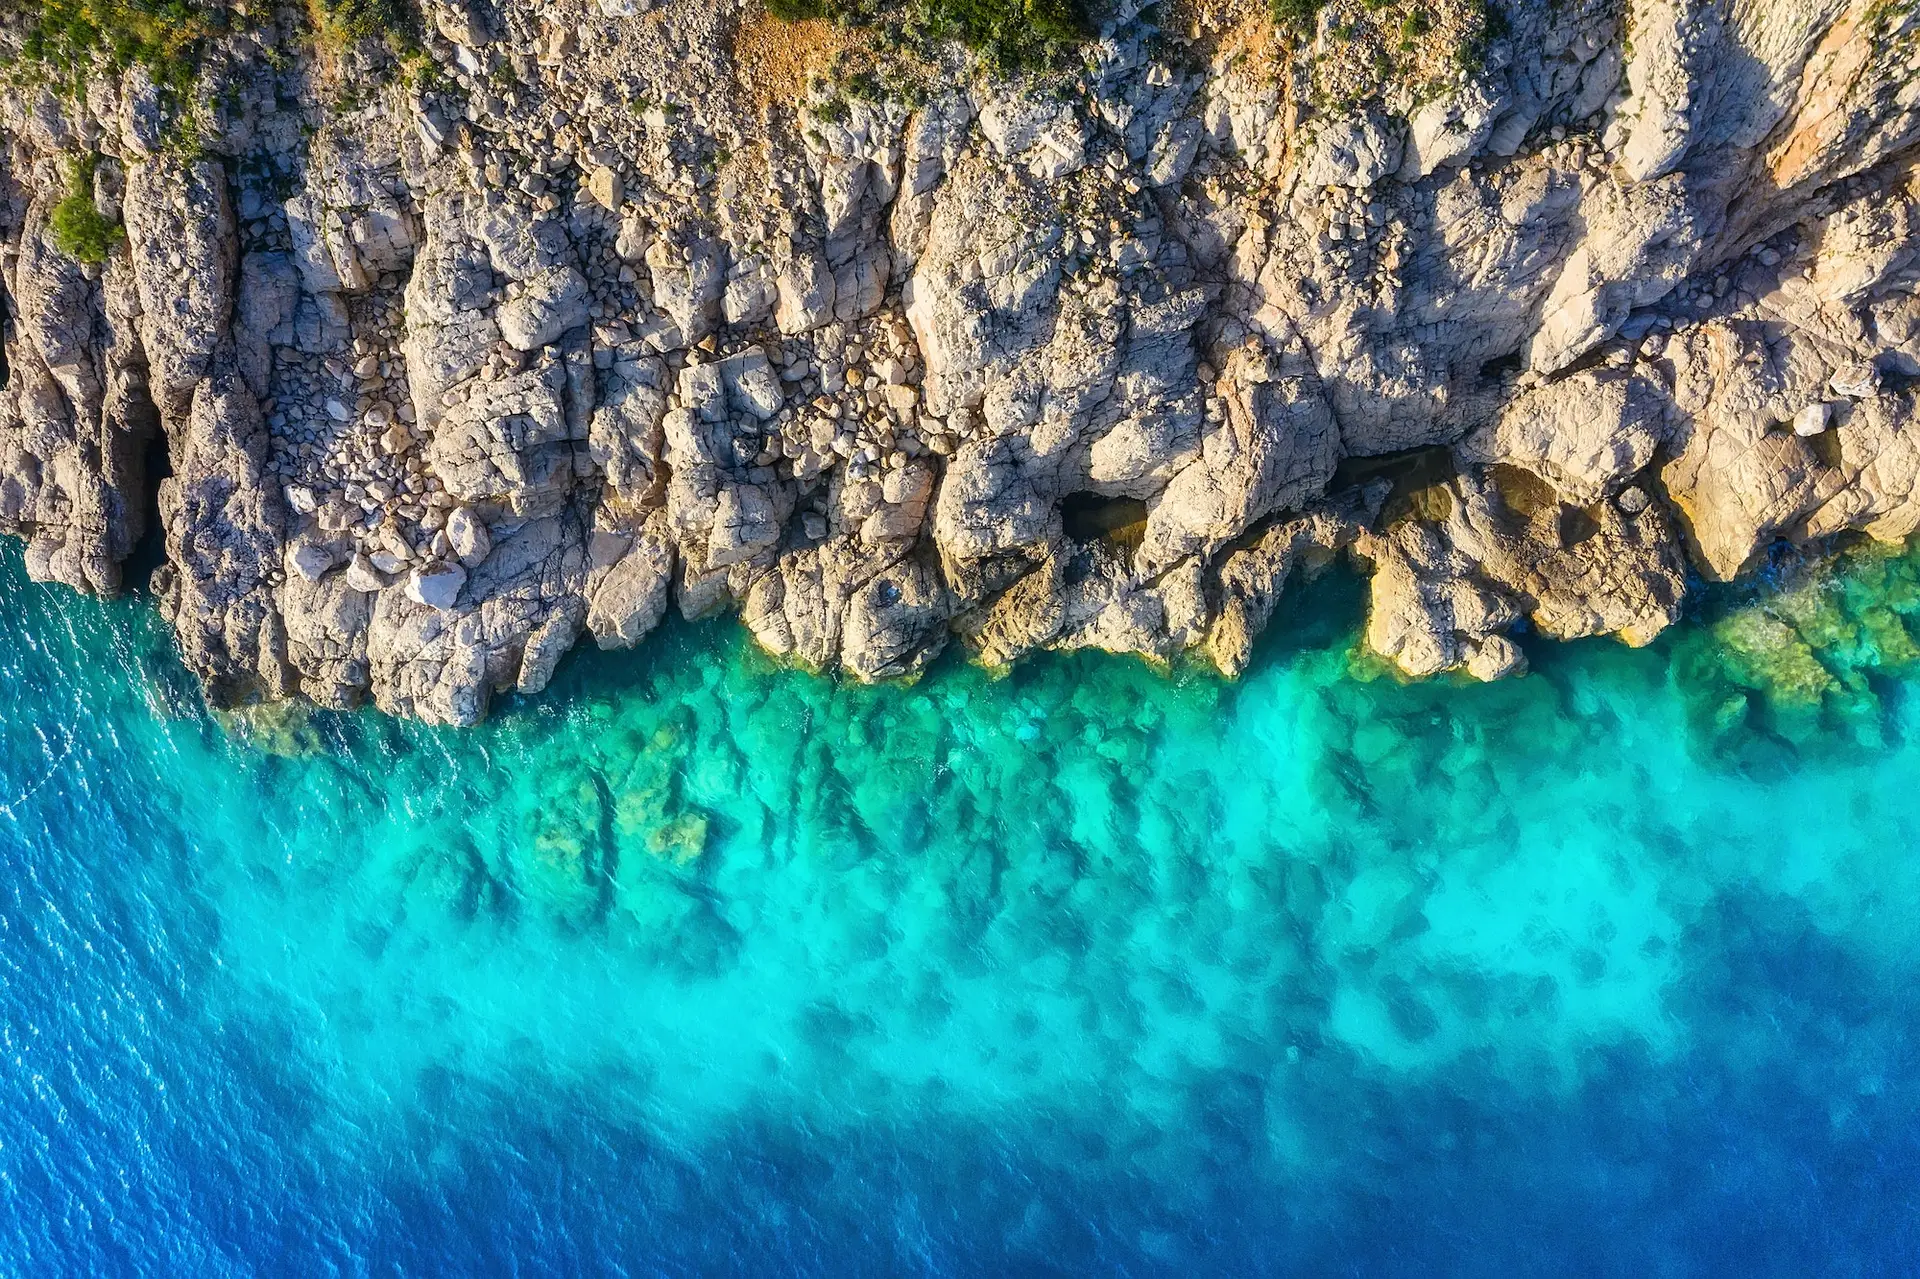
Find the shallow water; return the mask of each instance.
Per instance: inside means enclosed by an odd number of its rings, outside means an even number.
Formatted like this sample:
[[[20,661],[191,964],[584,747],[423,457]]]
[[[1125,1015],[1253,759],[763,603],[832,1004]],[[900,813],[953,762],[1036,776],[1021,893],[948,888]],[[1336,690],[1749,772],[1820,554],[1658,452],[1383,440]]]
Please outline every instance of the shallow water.
[[[1909,680],[1920,558],[1857,552],[1833,572],[1720,603],[1656,648],[1533,645],[1534,675],[1498,686],[1400,685],[1352,656],[1359,589],[1334,580],[1299,597],[1240,686],[1102,657],[1036,660],[1001,681],[949,662],[913,688],[853,689],[768,666],[732,624],[672,628],[637,654],[576,656],[551,692],[465,734],[352,715],[208,717],[146,602],[97,603],[26,582],[14,543],[0,553],[0,667],[0,1273],[23,1274],[873,1273],[1861,1274],[1915,1269],[1920,1047],[1920,708]]]

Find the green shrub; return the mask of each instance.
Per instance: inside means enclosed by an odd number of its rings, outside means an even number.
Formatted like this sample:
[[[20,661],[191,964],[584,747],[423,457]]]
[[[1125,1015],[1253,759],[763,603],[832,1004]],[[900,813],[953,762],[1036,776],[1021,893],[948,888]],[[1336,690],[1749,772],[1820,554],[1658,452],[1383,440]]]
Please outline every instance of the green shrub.
[[[1075,44],[1089,35],[1087,19],[1073,0],[1028,0],[1025,7],[1027,22],[1034,34],[1044,40],[1059,44]]]
[[[415,48],[418,38],[417,16],[406,0],[310,0],[310,9],[316,29],[327,42],[337,45],[368,39],[383,39],[398,53]]]
[[[950,39],[961,42],[1005,70],[1041,65],[1054,53],[1082,42],[1091,32],[1079,0],[905,0],[905,4],[886,0],[765,0],[770,14],[786,21],[821,19],[880,29],[907,42],[923,45]]]
[[[57,248],[79,262],[92,265],[104,263],[124,236],[122,225],[107,218],[99,212],[94,193],[94,176],[100,158],[96,155],[77,160],[69,171],[67,195],[51,210],[50,223]]]
[[[195,76],[203,40],[228,27],[229,15],[222,0],[0,0],[0,14],[20,14],[28,20],[22,48],[23,60],[72,80],[98,65],[114,72],[136,63],[146,66],[157,85],[177,93],[185,92]]]
[[[1270,0],[1270,8],[1275,21],[1282,26],[1305,30],[1312,28],[1323,0]]]

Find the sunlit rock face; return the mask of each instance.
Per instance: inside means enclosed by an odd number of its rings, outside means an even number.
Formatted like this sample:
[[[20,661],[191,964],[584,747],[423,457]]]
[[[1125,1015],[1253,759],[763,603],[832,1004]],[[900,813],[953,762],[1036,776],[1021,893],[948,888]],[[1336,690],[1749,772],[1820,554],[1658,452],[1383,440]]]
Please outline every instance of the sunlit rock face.
[[[1344,553],[1376,575],[1368,642],[1409,674],[1516,672],[1515,628],[1645,643],[1680,614],[1691,579],[1738,579],[1774,546],[1855,531],[1896,542],[1920,524],[1912,430],[1920,356],[1919,17],[1877,0],[1737,6],[1667,0],[1561,5],[1323,5],[1312,29],[1277,27],[1255,6],[1094,6],[1086,39],[1023,67],[879,30],[777,21],[749,0],[526,4],[434,2],[412,52],[340,29],[302,40],[295,12],[237,14],[194,44],[193,91],[157,90],[151,68],[19,81],[0,93],[0,271],[8,306],[0,413],[0,527],[25,539],[31,575],[110,595],[143,537],[164,547],[155,583],[190,669],[226,704],[291,698],[471,725],[498,691],[536,692],[580,638],[633,646],[666,616],[737,612],[775,655],[864,681],[916,675],[953,640],[995,667],[1038,649],[1106,648],[1169,664],[1191,650],[1235,673],[1288,583]],[[25,17],[0,24],[0,49],[32,66]]]

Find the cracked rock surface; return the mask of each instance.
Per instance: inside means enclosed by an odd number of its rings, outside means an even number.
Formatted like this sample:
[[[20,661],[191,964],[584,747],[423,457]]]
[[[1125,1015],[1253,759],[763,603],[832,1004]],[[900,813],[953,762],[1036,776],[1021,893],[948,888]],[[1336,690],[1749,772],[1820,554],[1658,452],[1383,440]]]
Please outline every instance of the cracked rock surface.
[[[1360,4],[1331,0],[1315,31],[1291,42],[1252,4],[1096,5],[1097,34],[1056,69],[1005,79],[954,50],[908,89],[848,93],[819,49],[857,36],[768,18],[757,0],[431,0],[423,48],[434,75],[402,74],[382,48],[303,44],[290,11],[221,37],[190,102],[159,104],[144,70],[97,76],[65,97],[21,74],[0,87],[0,528],[25,540],[31,575],[106,595],[143,538],[165,545],[152,585],[187,661],[219,704],[294,697],[469,725],[500,692],[538,693],[576,642],[634,646],[667,616],[735,612],[771,653],[864,681],[912,676],[951,643],[996,666],[1038,649],[1103,648],[1167,663],[1188,650],[1237,675],[1295,579],[1347,554],[1373,578],[1366,642],[1409,674],[1499,678],[1525,667],[1513,631],[1646,643],[1681,615],[1691,579],[1733,579],[1782,539],[1909,536],[1920,520],[1920,9],[1883,0],[1513,2],[1481,50],[1413,91],[1345,77]],[[77,157],[95,154],[94,203],[125,230],[101,264],[63,253],[51,219]],[[170,146],[167,110],[196,121],[197,151]]]

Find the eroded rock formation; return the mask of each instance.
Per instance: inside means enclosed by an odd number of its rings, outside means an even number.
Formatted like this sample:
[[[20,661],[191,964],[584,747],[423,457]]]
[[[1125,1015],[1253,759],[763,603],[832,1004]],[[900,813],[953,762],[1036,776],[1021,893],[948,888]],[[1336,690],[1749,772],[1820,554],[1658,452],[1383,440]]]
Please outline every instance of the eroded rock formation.
[[[291,697],[471,724],[499,691],[539,692],[573,644],[635,645],[667,615],[735,610],[770,652],[865,680],[912,675],[955,638],[994,665],[1039,648],[1096,647],[1166,660],[1190,649],[1237,674],[1294,576],[1348,553],[1374,574],[1367,642],[1411,674],[1505,675],[1524,664],[1513,629],[1646,642],[1680,616],[1691,574],[1731,579],[1783,538],[1904,537],[1920,526],[1920,10],[1898,0],[1511,3],[1470,53],[1383,78],[1356,42],[1381,26],[1377,9],[1333,0],[1311,39],[1289,43],[1254,4],[1111,5],[1070,69],[999,79],[957,52],[855,95],[827,72],[861,37],[768,18],[755,0],[430,0],[423,62],[401,75],[381,48],[302,45],[287,13],[220,38],[193,101],[167,105],[139,66],[60,97],[20,62],[0,100],[0,234],[6,358],[0,401],[0,528],[26,539],[33,576],[111,594],[154,509],[166,552],[154,586],[187,660],[219,702]],[[49,220],[78,156],[95,154],[94,203],[125,235],[97,266],[63,253]]]

